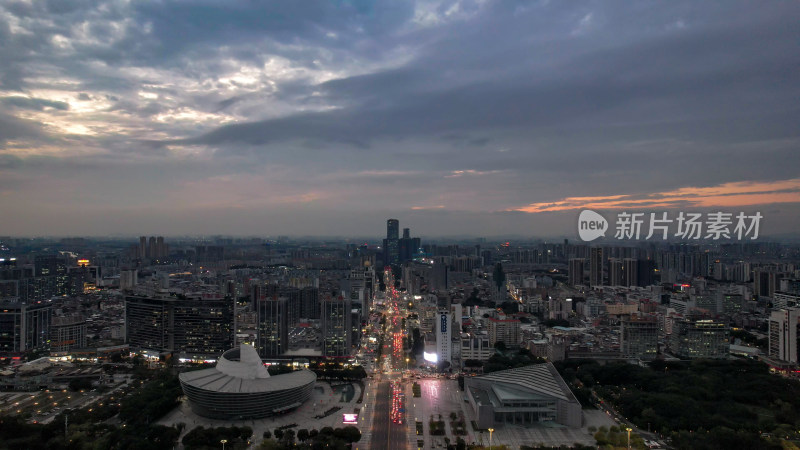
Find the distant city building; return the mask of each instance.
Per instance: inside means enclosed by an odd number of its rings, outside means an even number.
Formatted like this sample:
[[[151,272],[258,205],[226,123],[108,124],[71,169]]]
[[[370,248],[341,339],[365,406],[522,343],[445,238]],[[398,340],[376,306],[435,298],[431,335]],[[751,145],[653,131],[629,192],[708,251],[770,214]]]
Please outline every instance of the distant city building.
[[[655,319],[647,319],[631,317],[625,317],[620,322],[620,348],[622,356],[629,358],[636,358],[644,360],[652,360],[657,356],[658,344],[658,325]]]
[[[637,276],[635,285],[643,287],[649,286],[655,284],[654,274],[655,272],[655,262],[652,260],[645,260],[639,259],[637,262],[637,267],[636,274]]]
[[[517,319],[498,319],[490,317],[488,320],[488,333],[490,341],[490,345],[495,346],[497,342],[502,342],[508,347],[519,347],[521,340],[520,330],[521,322]]]
[[[730,333],[728,326],[723,323],[707,320],[680,319],[672,323],[672,333],[669,341],[671,351],[678,357],[690,359],[701,358],[727,358],[729,354],[730,341],[729,337]]]
[[[489,336],[485,331],[479,334],[462,334],[461,339],[461,347],[460,351],[462,363],[468,360],[473,360],[486,361],[496,352],[490,343]]]
[[[592,247],[590,250],[590,286],[594,287],[603,285],[603,249],[600,247]]]
[[[609,258],[608,263],[608,285],[613,286],[625,286],[624,275],[624,268],[622,260],[618,258]]]
[[[584,271],[583,270],[584,263],[584,259],[580,258],[573,258],[569,260],[569,264],[568,283],[573,286],[583,284]]]
[[[120,289],[122,290],[129,291],[134,290],[138,283],[138,271],[134,269],[129,270],[124,270],[120,271]]]
[[[87,323],[85,318],[79,314],[57,317],[53,317],[50,326],[50,352],[67,352],[75,348],[85,348],[87,345]]]
[[[638,260],[634,258],[624,258],[622,262],[623,266],[622,285],[627,287],[636,286],[638,282]]]
[[[389,219],[387,222],[387,236],[384,242],[384,264],[387,265],[397,264],[400,260],[399,245],[399,221],[396,219]]]
[[[778,273],[773,268],[770,267],[766,268],[759,268],[754,270],[753,279],[753,283],[754,295],[761,297],[772,297],[777,289],[778,287]]]

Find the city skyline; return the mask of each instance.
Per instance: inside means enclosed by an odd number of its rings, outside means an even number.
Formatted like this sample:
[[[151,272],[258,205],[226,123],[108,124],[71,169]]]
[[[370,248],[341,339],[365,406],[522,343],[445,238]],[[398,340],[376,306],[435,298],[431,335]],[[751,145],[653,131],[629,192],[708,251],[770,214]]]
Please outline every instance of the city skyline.
[[[800,9],[796,3],[696,2],[657,4],[543,2],[517,5],[498,2],[435,1],[397,4],[276,2],[268,4],[163,3],[159,4],[8,2],[0,5],[0,197],[4,236],[201,235],[380,236],[387,217],[396,217],[423,236],[473,236],[576,237],[577,214],[585,207],[613,215],[619,210],[762,212],[762,236],[787,236],[800,226],[800,178],[797,164],[799,75],[794,67],[800,33],[794,23]]]

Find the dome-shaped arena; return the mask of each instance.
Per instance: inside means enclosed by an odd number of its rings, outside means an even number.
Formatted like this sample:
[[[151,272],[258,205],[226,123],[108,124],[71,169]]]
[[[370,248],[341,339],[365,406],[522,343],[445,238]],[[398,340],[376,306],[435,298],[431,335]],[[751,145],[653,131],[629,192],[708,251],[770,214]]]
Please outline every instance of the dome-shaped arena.
[[[256,351],[252,346],[244,344],[239,348],[231,349],[222,354],[214,368],[181,373],[179,379],[184,393],[188,398],[194,412],[205,417],[217,419],[252,419],[265,417],[295,409],[304,403],[310,396],[316,380],[316,375],[307,369],[273,376],[269,375]]]

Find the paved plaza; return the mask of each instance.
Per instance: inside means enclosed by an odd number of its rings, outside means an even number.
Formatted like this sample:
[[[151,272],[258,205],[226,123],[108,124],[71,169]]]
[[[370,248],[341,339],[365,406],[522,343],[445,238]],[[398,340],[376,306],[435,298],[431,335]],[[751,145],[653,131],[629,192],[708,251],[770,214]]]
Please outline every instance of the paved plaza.
[[[474,432],[471,422],[476,419],[469,404],[464,401],[464,392],[458,390],[457,380],[441,379],[420,379],[421,397],[414,399],[410,382],[407,387],[408,413],[409,448],[415,448],[418,440],[424,440],[424,449],[446,448],[445,437],[449,438],[451,443],[455,443],[458,437],[454,434],[450,424],[449,414],[454,411],[463,414],[466,423],[467,435],[461,437],[469,444],[478,444],[489,445],[489,433]],[[594,445],[595,441],[587,429],[590,426],[615,425],[614,421],[601,411],[593,410],[585,410],[586,420],[582,429],[573,429],[554,424],[530,427],[512,426],[498,426],[493,433],[491,442],[495,445],[505,445],[511,448],[518,448],[522,445],[532,445],[543,444],[553,446],[576,444]],[[439,413],[445,423],[446,436],[430,436],[429,424],[430,416]],[[422,421],[425,432],[424,436],[416,436],[414,420]]]
[[[372,411],[378,380],[365,380],[365,390],[362,404],[356,403],[360,393],[358,383],[352,383],[354,394],[348,402],[341,393],[341,387],[335,393],[328,382],[318,381],[310,400],[297,410],[286,415],[256,420],[232,421],[207,419],[192,412],[185,398],[178,407],[157,423],[167,425],[186,424],[183,434],[198,426],[212,427],[233,426],[248,426],[253,429],[252,448],[260,444],[264,431],[274,432],[276,428],[291,424],[298,424],[294,429],[320,429],[327,426],[335,428],[342,427],[342,414],[354,412],[356,408],[360,409],[358,428],[362,431],[362,439],[354,445],[354,449],[373,449],[370,443],[373,418]],[[414,399],[410,382],[405,383],[407,448],[416,449],[418,440],[424,441],[424,449],[446,449],[445,437],[449,438],[451,443],[455,443],[457,439],[452,430],[449,416],[451,412],[462,413],[465,419],[467,435],[461,437],[469,444],[489,445],[489,433],[474,432],[471,423],[475,418],[468,403],[464,402],[464,393],[460,391],[456,380],[442,379],[421,379],[416,381],[421,385],[421,397]],[[575,444],[594,445],[595,441],[587,430],[589,426],[615,425],[614,421],[604,412],[596,410],[584,410],[586,419],[583,429],[572,429],[557,425],[528,427],[508,426],[497,427],[492,436],[492,443],[518,449],[522,445],[546,444],[554,446]],[[445,424],[446,434],[442,436],[430,436],[429,419],[433,414],[440,414]],[[424,435],[416,436],[415,419],[423,423]],[[336,406],[341,409],[319,420],[315,417]]]

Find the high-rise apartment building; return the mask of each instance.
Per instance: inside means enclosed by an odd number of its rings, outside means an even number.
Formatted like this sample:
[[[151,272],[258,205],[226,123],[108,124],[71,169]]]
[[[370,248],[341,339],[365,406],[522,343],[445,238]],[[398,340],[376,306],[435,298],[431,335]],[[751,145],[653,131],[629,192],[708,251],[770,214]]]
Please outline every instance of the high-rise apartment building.
[[[624,258],[622,262],[623,266],[623,286],[629,287],[632,286],[636,286],[638,281],[638,260],[634,258]]]
[[[285,296],[278,298],[271,298],[261,299],[256,302],[257,316],[257,328],[256,349],[261,357],[273,357],[278,356],[284,353],[288,350],[288,337],[289,325],[288,300]]]
[[[800,362],[800,346],[798,346],[798,338],[800,338],[800,308],[792,307],[785,308],[771,312],[769,324],[769,342],[768,355],[772,358],[783,361],[796,364]]]
[[[518,347],[521,341],[520,329],[521,323],[518,319],[504,319],[488,318],[488,332],[491,346],[495,346],[496,342],[502,342],[508,347]]]
[[[573,258],[569,260],[569,269],[568,280],[569,284],[574,286],[583,284],[583,279],[584,273],[583,269],[584,263],[584,259],[580,258]]]
[[[609,258],[608,263],[608,284],[611,286],[624,286],[624,268],[622,260],[618,258]]]
[[[590,250],[590,286],[603,286],[603,249],[600,247],[592,247]]]
[[[323,299],[320,303],[320,317],[322,325],[323,352],[323,356],[328,357],[346,357],[350,355],[352,344],[352,329],[351,300],[341,297],[330,297]]]
[[[451,313],[447,310],[440,310],[437,315],[437,319],[435,325],[436,344],[438,359],[439,362],[448,361],[452,361],[452,341],[451,337],[452,329],[452,318]]]

